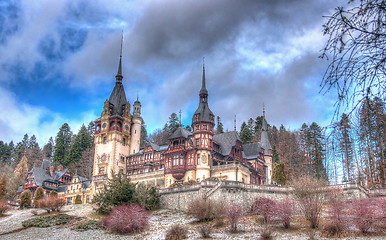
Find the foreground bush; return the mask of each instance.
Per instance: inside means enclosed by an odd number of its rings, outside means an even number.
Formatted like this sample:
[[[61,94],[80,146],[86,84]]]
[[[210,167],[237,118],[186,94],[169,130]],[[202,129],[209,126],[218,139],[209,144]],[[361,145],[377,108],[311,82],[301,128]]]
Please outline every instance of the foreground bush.
[[[82,200],[80,195],[78,193],[75,198],[75,204],[82,204]]]
[[[44,190],[41,186],[39,187],[38,187],[36,191],[34,196],[33,203],[34,207],[38,207],[38,201],[44,198]]]
[[[229,220],[230,226],[230,231],[234,233],[237,232],[237,225],[239,220],[243,215],[243,210],[241,206],[236,204],[230,204],[227,208],[226,212],[226,216]]]
[[[0,199],[0,216],[2,216],[5,212],[9,210],[9,208],[10,208],[5,199]]]
[[[374,224],[376,220],[375,217],[376,207],[375,202],[371,199],[357,199],[359,200],[355,200],[351,203],[350,214],[350,220],[351,222],[360,232],[365,233],[369,232],[370,229]]]
[[[31,195],[32,195],[30,190],[25,190],[25,191],[21,193],[19,205],[21,209],[26,208],[32,207],[31,206]]]
[[[284,228],[288,228],[290,227],[290,223],[293,212],[294,206],[293,202],[288,200],[284,200],[282,201],[276,202],[274,206],[274,210],[273,212],[275,217],[283,224]]]
[[[54,197],[50,196],[48,197],[47,197],[38,201],[38,207],[44,209],[49,213],[49,212],[54,211],[58,212],[60,211],[62,207],[66,205],[66,199],[61,197]]]
[[[188,231],[184,226],[179,224],[174,224],[176,225],[173,225],[168,229],[166,233],[165,240],[181,240],[187,238],[188,232]]]
[[[202,238],[210,238],[210,235],[212,231],[212,227],[211,226],[207,224],[202,224],[204,225],[200,225],[198,228],[198,230]]]
[[[225,211],[225,210],[224,206],[222,202],[213,203],[210,199],[207,199],[200,197],[197,198],[192,200],[189,204],[186,211],[186,214],[193,217],[197,219],[201,222],[210,221],[217,218],[221,218],[224,217]]]
[[[329,237],[333,237],[338,236],[343,232],[345,231],[348,226],[347,209],[347,204],[345,200],[345,197],[342,191],[336,190],[334,190],[329,193],[329,198],[328,209],[329,213],[328,220],[327,224],[323,227],[323,233]]]
[[[55,215],[45,216],[32,218],[22,222],[22,225],[24,228],[33,227],[45,228],[59,225],[63,225],[68,223],[72,220],[80,219],[77,217],[72,216],[65,214],[59,214]]]
[[[107,185],[105,185],[103,190],[94,195],[93,202],[97,207],[97,212],[101,214],[106,214],[110,213],[113,208],[117,206],[132,204],[138,204],[145,207],[147,210],[151,210],[159,208],[160,202],[160,196],[157,191],[155,187],[147,187],[143,185],[138,185],[131,183],[131,180],[127,176],[120,172],[117,174],[112,173],[112,178],[107,180]]]
[[[149,224],[149,217],[147,211],[142,207],[135,204],[131,204],[126,206],[119,206],[114,208],[109,215],[100,222],[100,226],[112,233],[123,234],[128,234],[142,232]]]
[[[325,202],[325,198],[324,194],[323,189],[327,185],[325,181],[310,177],[306,176],[304,177],[300,177],[292,181],[290,185],[292,186],[293,190],[293,194],[299,204],[300,209],[306,218],[309,222],[312,229],[318,227],[320,213]]]
[[[272,200],[268,198],[261,197],[261,198],[256,199],[252,206],[252,210],[251,208],[253,214],[262,215],[264,218],[264,222],[267,223],[271,222],[274,215],[275,206],[275,202]]]

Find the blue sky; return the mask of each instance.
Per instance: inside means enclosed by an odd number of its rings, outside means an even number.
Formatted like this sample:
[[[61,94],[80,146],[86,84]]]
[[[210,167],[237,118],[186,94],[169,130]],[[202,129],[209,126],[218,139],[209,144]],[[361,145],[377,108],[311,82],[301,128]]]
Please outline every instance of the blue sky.
[[[296,129],[304,122],[315,121],[322,125],[328,124],[331,119],[335,97],[319,95],[321,79],[328,62],[318,57],[326,39],[322,33],[322,26],[335,7],[343,5],[345,1],[270,0],[248,1],[218,0],[207,1],[187,0],[142,1],[62,0],[16,1],[0,1],[0,106],[0,140],[19,142],[25,133],[36,135],[41,145],[47,142],[50,136],[55,137],[60,126],[65,122],[69,123],[75,134],[80,126],[98,118],[114,86],[119,57],[121,34],[124,30],[123,55],[123,80],[128,101],[133,104],[138,92],[142,107],[142,115],[149,132],[164,125],[171,113],[181,110],[183,124],[190,124],[192,114],[197,107],[202,74],[202,59],[205,55],[206,76],[210,107],[216,116],[220,115],[226,129],[233,129],[234,116],[237,116],[238,128],[243,122],[262,114],[263,102],[266,108],[267,119],[272,126],[282,124],[291,129]]]

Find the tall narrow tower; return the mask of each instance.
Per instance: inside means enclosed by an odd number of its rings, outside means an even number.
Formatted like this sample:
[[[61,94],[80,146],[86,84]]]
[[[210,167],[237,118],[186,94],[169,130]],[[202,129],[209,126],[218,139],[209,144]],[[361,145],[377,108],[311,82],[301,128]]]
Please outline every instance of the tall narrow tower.
[[[142,125],[143,121],[141,117],[141,104],[139,100],[138,99],[138,94],[137,96],[137,100],[134,102],[133,107],[133,116],[132,120],[131,137],[130,150],[130,154],[138,153],[140,148],[141,130]]]
[[[112,173],[117,173],[125,170],[125,157],[129,155],[130,151],[132,137],[131,132],[133,124],[133,117],[130,113],[130,104],[127,100],[122,82],[123,77],[122,72],[122,39],[121,41],[121,50],[116,78],[115,85],[109,99],[104,102],[104,107],[100,117],[95,122],[95,152],[93,170],[92,194],[102,189],[108,178],[111,178]]]
[[[266,172],[266,184],[272,184],[272,167],[273,169],[272,162],[272,149],[268,136],[268,129],[267,122],[265,116],[265,109],[263,106],[263,119],[261,135],[261,146],[264,150],[264,157],[265,163],[267,167]]]
[[[196,176],[197,180],[202,180],[206,178],[210,178],[210,167],[212,163],[211,149],[213,148],[214,123],[214,115],[209,108],[208,103],[208,92],[206,88],[205,69],[205,65],[203,62],[203,68],[202,85],[201,89],[199,93],[199,105],[193,116],[192,122],[193,136],[193,142],[197,149],[196,156]]]

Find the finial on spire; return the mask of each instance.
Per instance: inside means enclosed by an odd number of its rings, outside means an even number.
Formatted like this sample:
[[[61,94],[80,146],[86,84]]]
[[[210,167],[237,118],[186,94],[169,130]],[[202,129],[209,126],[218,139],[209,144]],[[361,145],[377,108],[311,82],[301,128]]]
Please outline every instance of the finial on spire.
[[[138,100],[138,89],[137,91],[137,102]]]
[[[234,123],[234,131],[236,132],[237,131],[236,122],[236,116],[235,114]]]
[[[180,120],[179,118],[179,123],[180,127],[182,127],[182,123],[181,112],[181,108],[179,112],[179,116]]]
[[[200,100],[200,102],[204,102],[205,104],[207,102],[208,92],[206,88],[205,73],[205,57],[203,57],[203,70],[202,83],[202,87],[199,94]]]
[[[118,70],[116,77],[116,83],[122,83],[123,76],[122,75],[122,69],[121,65],[122,55],[123,39],[123,31],[122,29],[121,45],[120,52],[120,56]]]
[[[263,101],[263,116],[265,120],[265,106]]]

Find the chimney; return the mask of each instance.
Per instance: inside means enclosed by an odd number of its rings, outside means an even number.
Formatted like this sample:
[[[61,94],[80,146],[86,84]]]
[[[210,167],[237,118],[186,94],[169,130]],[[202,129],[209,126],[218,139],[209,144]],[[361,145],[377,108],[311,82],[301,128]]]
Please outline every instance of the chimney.
[[[52,166],[49,168],[50,172],[50,176],[53,177],[53,175],[54,167]]]
[[[57,167],[57,171],[59,171],[63,170],[63,166],[61,164]]]

